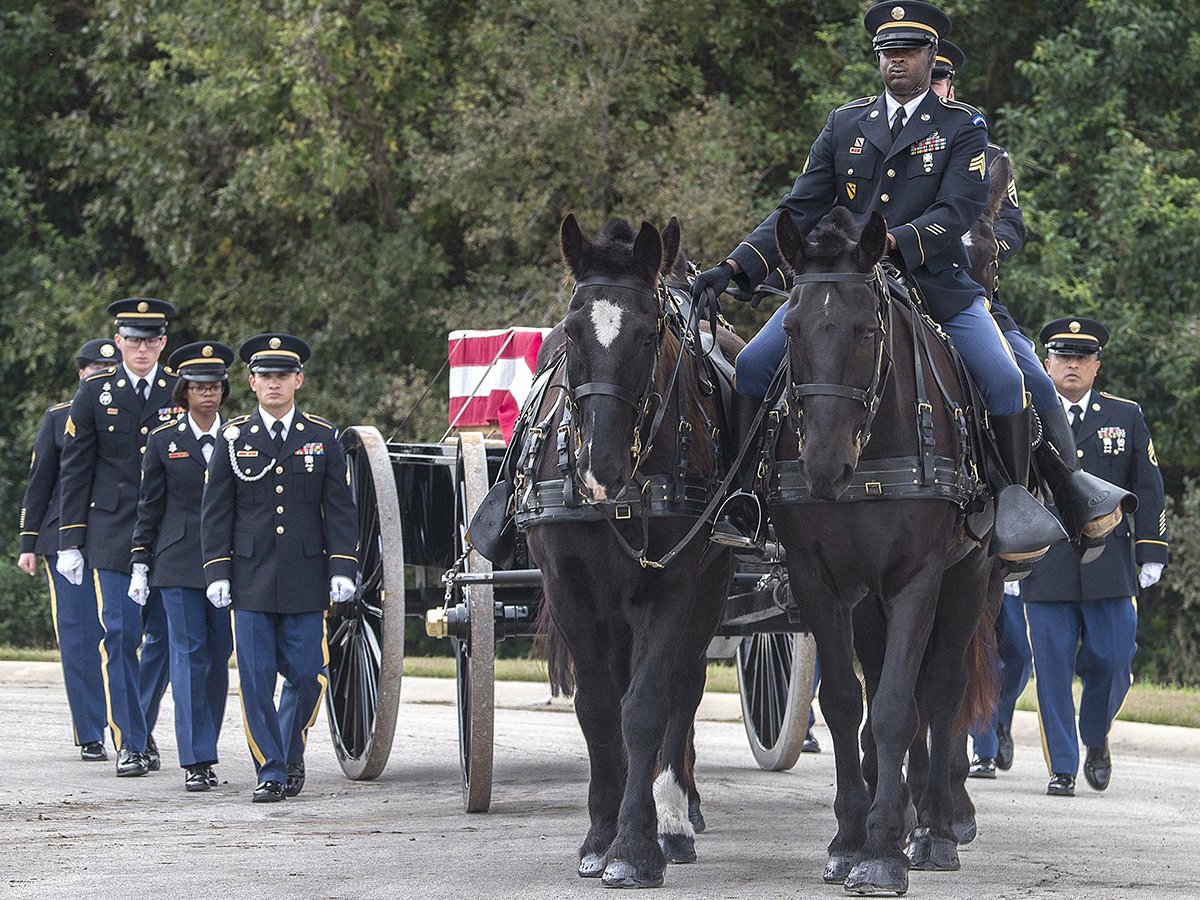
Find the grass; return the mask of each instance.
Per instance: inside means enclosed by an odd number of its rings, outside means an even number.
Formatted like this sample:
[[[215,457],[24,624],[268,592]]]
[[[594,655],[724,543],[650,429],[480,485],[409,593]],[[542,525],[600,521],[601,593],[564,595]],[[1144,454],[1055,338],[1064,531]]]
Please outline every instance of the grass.
[[[1167,687],[1148,683],[1136,683],[1131,689],[1118,716],[1121,720],[1200,728],[1200,689]],[[545,661],[533,659],[496,659],[496,680],[546,683],[548,678]],[[404,675],[420,677],[453,678],[455,674],[455,663],[452,657],[408,657],[404,660]],[[736,693],[738,689],[736,671],[732,665],[724,663],[711,663],[708,668],[707,691],[719,693]],[[56,650],[42,650],[0,646],[0,660],[25,662],[58,661],[59,655]],[[1018,700],[1017,709],[1032,711],[1037,710],[1035,687],[1032,681]],[[1076,682],[1074,689],[1077,706],[1081,686]]]

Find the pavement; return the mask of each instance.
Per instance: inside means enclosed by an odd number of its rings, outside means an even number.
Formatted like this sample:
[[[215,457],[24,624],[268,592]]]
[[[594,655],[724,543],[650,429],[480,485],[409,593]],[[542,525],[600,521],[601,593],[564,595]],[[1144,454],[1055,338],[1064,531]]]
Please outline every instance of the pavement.
[[[544,684],[497,684],[495,785],[489,814],[462,812],[453,681],[407,677],[389,766],[373,783],[346,780],[336,762],[323,712],[310,735],[305,793],[280,804],[250,804],[254,780],[235,695],[228,706],[221,741],[220,786],[207,794],[186,794],[175,762],[170,693],[156,735],[163,752],[163,771],[137,779],[115,779],[112,763],[81,763],[74,747],[59,667],[54,663],[0,663],[0,822],[0,896],[16,899],[96,896],[256,900],[260,898],[594,898],[604,889],[575,875],[576,850],[586,830],[586,748],[568,703],[547,704]],[[1113,731],[1114,782],[1103,795],[1090,790],[1080,777],[1077,798],[1045,797],[1046,773],[1035,714],[1019,712],[1013,726],[1017,747],[1015,767],[996,780],[968,782],[979,811],[979,839],[961,850],[963,869],[956,873],[912,873],[908,896],[916,898],[1200,898],[1200,731],[1117,721]],[[697,726],[697,772],[709,829],[698,840],[698,863],[669,867],[661,895],[682,898],[794,898],[846,896],[820,880],[825,848],[836,827],[832,810],[834,771],[829,736],[819,719],[815,731],[827,751],[803,757],[790,773],[760,772],[750,755],[735,695],[706,695]]]

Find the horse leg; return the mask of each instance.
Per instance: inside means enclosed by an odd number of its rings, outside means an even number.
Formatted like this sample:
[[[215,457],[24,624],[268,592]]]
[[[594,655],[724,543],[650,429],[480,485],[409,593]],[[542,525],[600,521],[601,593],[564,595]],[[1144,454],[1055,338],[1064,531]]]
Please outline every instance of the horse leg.
[[[871,802],[863,776],[859,752],[858,736],[863,714],[862,685],[854,669],[852,610],[836,605],[833,596],[819,596],[816,585],[807,583],[802,601],[804,614],[816,641],[823,671],[819,691],[821,708],[833,739],[837,785],[834,806],[838,829],[827,850],[827,861],[823,876],[826,883],[842,883],[853,866],[866,838],[866,817]],[[793,575],[791,585],[805,584]]]
[[[688,808],[688,816],[697,835],[706,831],[706,823],[701,808],[701,800],[695,778],[695,764],[696,760],[695,741],[695,729],[693,720],[693,724],[689,731],[686,774],[687,778]]]
[[[860,859],[845,879],[846,891],[866,894],[907,892],[909,860],[902,850],[907,793],[901,777],[903,759],[914,739],[917,728],[915,685],[931,630],[941,572],[939,561],[932,558],[883,608],[887,617],[886,654],[879,684],[871,709],[872,730],[878,757],[878,778],[875,796],[867,820],[867,836]]]
[[[680,675],[675,681],[661,756],[661,765],[653,786],[658,823],[658,841],[667,861],[673,863],[690,863],[696,860],[694,823],[691,818],[690,795],[697,794],[692,767],[694,760],[694,715],[702,696],[706,674],[706,661],[702,656],[699,660],[681,662]]]

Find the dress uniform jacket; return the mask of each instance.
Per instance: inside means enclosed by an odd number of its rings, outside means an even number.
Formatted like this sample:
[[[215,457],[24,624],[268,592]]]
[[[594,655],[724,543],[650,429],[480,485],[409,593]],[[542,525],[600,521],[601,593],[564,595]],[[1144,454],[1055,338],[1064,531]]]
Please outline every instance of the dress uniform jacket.
[[[184,411],[174,403],[172,393],[176,379],[159,366],[151,383],[148,399],[143,403],[123,366],[112,368],[85,379],[73,400],[64,428],[65,438],[60,467],[61,512],[60,548],[81,547],[91,567],[129,573],[131,564],[130,546],[137,512],[142,456],[150,430],[179,416]]]
[[[1163,482],[1148,429],[1138,403],[1093,390],[1077,439],[1082,469],[1136,494],[1139,505],[1132,522],[1127,515],[1107,539],[1102,556],[1087,565],[1080,565],[1068,542],[1056,543],[1022,583],[1022,598],[1027,602],[1061,602],[1137,596],[1138,590],[1136,566],[1146,562],[1168,563],[1168,543]]]
[[[149,565],[151,586],[191,587],[202,591],[206,587],[201,560],[200,513],[207,466],[201,447],[185,415],[150,432],[143,461],[141,491],[133,540],[132,562]]]
[[[236,610],[286,614],[324,611],[328,607],[330,577],[340,574],[353,580],[357,573],[357,515],[347,479],[347,468],[335,426],[323,419],[297,409],[281,452],[277,454],[259,412],[232,420],[221,431],[209,466],[201,517],[205,577],[208,584],[224,579],[231,581],[232,606]]]
[[[65,435],[64,430],[71,403],[67,401],[49,407],[45,414],[34,445],[27,485],[20,514],[19,553],[56,554],[59,548],[59,499],[58,488],[60,459]]]
[[[896,238],[901,259],[914,279],[933,317],[942,322],[970,305],[983,292],[973,281],[956,277],[968,271],[969,261],[960,239],[986,207],[988,185],[986,123],[975,108],[928,92],[892,144],[885,96],[862,98],[835,109],[812,147],[803,171],[775,211],[730,254],[745,274],[739,280],[745,288],[759,284],[781,264],[773,230],[779,213],[790,212],[801,234],[808,234],[836,204],[847,208],[860,228],[873,210],[882,213]]]
[[[1000,262],[1004,262],[1013,257],[1024,245],[1026,232],[1023,214],[1019,204],[1015,181],[1015,175],[1011,175],[1009,180],[1004,198],[993,222],[993,227],[998,246]],[[1002,330],[1007,331],[1019,330],[1017,323],[1005,305],[994,297],[991,304],[991,310]],[[1008,156],[1007,150],[989,141],[986,152],[986,159],[989,170],[996,159]]]

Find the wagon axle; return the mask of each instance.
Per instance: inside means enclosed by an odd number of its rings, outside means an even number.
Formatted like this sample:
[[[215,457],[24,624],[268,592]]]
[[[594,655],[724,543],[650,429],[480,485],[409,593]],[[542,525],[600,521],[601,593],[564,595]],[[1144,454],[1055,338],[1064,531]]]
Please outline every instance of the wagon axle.
[[[435,638],[454,638],[460,641],[468,641],[470,633],[470,613],[468,604],[460,602],[454,606],[432,609],[426,612],[425,628],[427,636]],[[506,604],[495,600],[494,607],[495,634],[497,640],[529,634],[533,619],[529,606]]]

